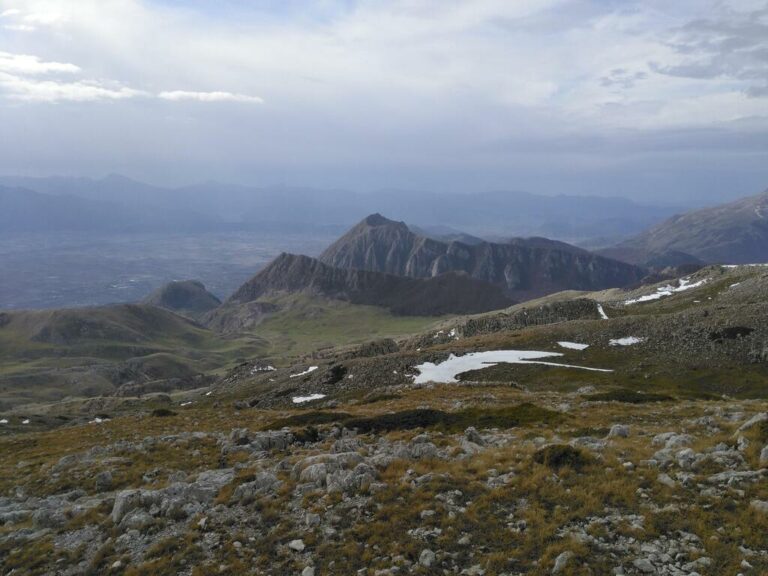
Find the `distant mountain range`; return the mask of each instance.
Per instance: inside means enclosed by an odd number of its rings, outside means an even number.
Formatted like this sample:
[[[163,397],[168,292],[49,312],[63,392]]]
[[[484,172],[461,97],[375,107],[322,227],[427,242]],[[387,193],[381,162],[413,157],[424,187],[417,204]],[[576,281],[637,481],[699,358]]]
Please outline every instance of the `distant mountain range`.
[[[210,228],[215,225],[210,219],[195,212],[182,208],[159,210],[143,208],[137,205],[127,205],[107,200],[94,199],[68,194],[49,194],[23,188],[0,185],[0,233],[54,232],[67,231],[91,232],[189,231]]]
[[[640,281],[646,273],[638,267],[592,254],[582,249],[560,242],[542,238],[514,239],[506,243],[479,242],[468,244],[458,241],[445,242],[416,234],[405,223],[392,221],[376,213],[364,219],[321,254],[319,260],[335,268],[373,271],[413,278],[429,278],[452,272],[460,272],[486,283],[501,287],[514,300],[525,300],[563,290],[596,290],[612,287],[626,286]]]
[[[505,308],[518,301],[567,289],[592,290],[636,284],[646,272],[635,266],[595,255],[568,244],[543,238],[515,239],[503,244],[494,244],[470,237],[468,243],[456,240],[439,240],[440,233],[429,237],[417,234],[404,223],[392,221],[376,213],[365,218],[334,243],[317,259],[306,256],[283,253],[239,288],[223,305],[202,316],[202,322],[217,331],[236,332],[251,329],[286,305],[285,295],[302,295],[383,308],[396,315],[413,316],[438,316],[446,314],[470,314]]]
[[[141,226],[166,229],[266,225],[295,226],[347,226],[374,212],[381,212],[429,230],[451,230],[447,234],[472,234],[484,237],[506,237],[516,235],[540,235],[568,240],[619,237],[623,238],[639,232],[673,214],[677,209],[669,207],[645,206],[623,198],[579,196],[546,196],[514,191],[504,191],[463,194],[385,190],[369,193],[301,188],[236,186],[213,182],[177,188],[166,188],[149,185],[116,174],[102,179],[54,177],[47,178],[0,177],[0,185],[58,197],[59,206],[83,206],[83,200],[98,202],[107,219],[128,228]],[[35,211],[26,211],[23,219],[16,219],[16,229],[22,230],[41,225],[42,216],[35,218]],[[83,217],[79,222],[69,220],[67,227],[93,228],[95,220]]]
[[[711,208],[699,210],[675,216],[641,234],[614,247],[600,251],[603,255],[638,264],[657,267],[692,262],[731,264],[762,263],[768,261],[768,191],[761,194]]]

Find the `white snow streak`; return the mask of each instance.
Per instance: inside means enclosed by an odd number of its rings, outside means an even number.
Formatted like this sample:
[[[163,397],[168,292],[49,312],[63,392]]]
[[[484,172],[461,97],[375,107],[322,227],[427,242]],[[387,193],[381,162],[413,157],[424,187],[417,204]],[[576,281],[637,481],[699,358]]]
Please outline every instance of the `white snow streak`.
[[[597,303],[597,309],[601,319],[605,320],[609,320],[608,316],[604,310],[604,309],[602,305],[603,304]]]
[[[464,372],[493,366],[499,363],[522,364],[535,364],[603,372],[613,372],[609,370],[539,361],[538,358],[561,357],[562,353],[552,352],[508,350],[469,353],[462,356],[450,355],[448,359],[438,364],[427,362],[414,367],[420,374],[413,377],[416,385],[430,382],[441,383],[455,383],[459,380],[455,377]]]
[[[308,374],[318,369],[318,366],[310,366],[308,369],[302,372],[295,374],[289,375],[289,378],[294,378],[303,376]]]
[[[321,399],[326,397],[326,395],[317,393],[306,396],[301,396],[293,397],[291,401],[295,404],[299,404],[302,403]]]
[[[584,344],[565,341],[561,341],[556,343],[563,348],[575,350],[583,350],[589,347],[589,344]]]
[[[616,339],[612,339],[608,342],[610,346],[629,346],[641,343],[646,339],[633,336],[628,336],[630,337],[625,337]]]
[[[656,292],[625,301],[624,305],[629,305],[656,300],[681,292],[696,288],[706,284],[707,279],[703,279],[697,282],[693,283],[690,282],[690,278],[681,278],[677,287],[675,287],[670,284],[662,287],[658,287]]]

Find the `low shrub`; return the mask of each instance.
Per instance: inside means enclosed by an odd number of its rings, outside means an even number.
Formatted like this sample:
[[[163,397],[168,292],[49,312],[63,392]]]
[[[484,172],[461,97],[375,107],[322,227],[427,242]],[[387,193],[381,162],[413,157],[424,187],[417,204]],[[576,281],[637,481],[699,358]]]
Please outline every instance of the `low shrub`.
[[[547,446],[537,451],[533,456],[534,462],[544,465],[554,470],[558,470],[565,467],[571,468],[575,470],[579,470],[585,467],[591,462],[591,458],[580,450],[568,445],[558,445]]]

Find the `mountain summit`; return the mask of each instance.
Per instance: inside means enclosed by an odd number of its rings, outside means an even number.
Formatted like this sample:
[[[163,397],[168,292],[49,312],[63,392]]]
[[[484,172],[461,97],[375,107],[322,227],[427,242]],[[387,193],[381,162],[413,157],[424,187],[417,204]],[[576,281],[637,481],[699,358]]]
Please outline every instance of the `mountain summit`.
[[[322,253],[320,260],[331,267],[375,271],[416,278],[430,278],[449,272],[462,272],[476,279],[502,287],[514,299],[523,300],[568,289],[593,290],[624,286],[637,282],[643,277],[643,271],[638,267],[600,256],[561,242],[554,242],[539,238],[525,239],[516,238],[506,243],[479,242],[471,245],[458,241],[443,241],[415,234],[405,223],[390,220],[377,213],[364,219]]]

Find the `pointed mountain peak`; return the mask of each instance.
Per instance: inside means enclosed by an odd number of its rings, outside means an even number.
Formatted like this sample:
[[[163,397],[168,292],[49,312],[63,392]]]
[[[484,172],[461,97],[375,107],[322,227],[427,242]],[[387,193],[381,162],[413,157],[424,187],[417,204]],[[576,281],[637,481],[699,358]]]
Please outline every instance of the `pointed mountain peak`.
[[[370,227],[390,226],[397,227],[407,227],[405,223],[392,220],[385,217],[379,213],[375,213],[368,216],[361,221],[359,225],[364,225]]]

